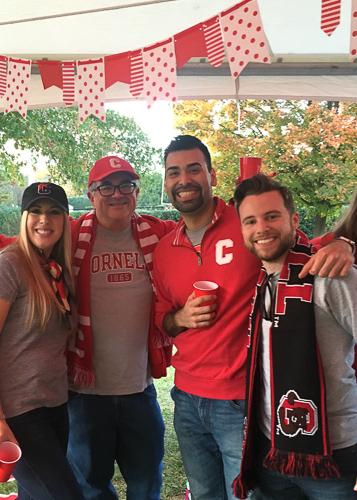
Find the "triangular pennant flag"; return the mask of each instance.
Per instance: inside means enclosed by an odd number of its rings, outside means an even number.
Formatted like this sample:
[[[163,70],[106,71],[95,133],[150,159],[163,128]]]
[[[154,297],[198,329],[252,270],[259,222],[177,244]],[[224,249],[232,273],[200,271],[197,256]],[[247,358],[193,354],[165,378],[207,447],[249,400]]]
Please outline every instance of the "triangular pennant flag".
[[[27,114],[28,98],[31,70],[31,60],[15,59],[9,57],[8,66],[7,88],[4,99],[6,100],[4,113],[6,114],[12,111],[18,111],[25,119]]]
[[[176,82],[177,78],[175,50],[173,37],[170,39],[150,47],[144,49],[143,54],[144,80],[144,89],[143,96],[150,107],[157,99],[168,100],[174,102],[177,100],[176,93]]]
[[[143,77],[144,79],[143,63],[142,50],[137,51],[131,52],[130,61],[131,59],[131,66],[130,89],[130,93],[135,97],[139,97],[143,89]]]
[[[355,58],[357,53],[357,0],[352,0],[352,6],[351,27],[350,48],[350,58]]]
[[[125,83],[130,84],[131,80],[131,63],[130,52],[123,53],[104,57],[105,71],[105,88],[109,87],[118,81]]]
[[[63,83],[61,63],[60,61],[48,60],[38,60],[37,63],[40,73],[44,89],[46,89],[52,86],[55,86],[62,89],[63,87]]]
[[[6,91],[7,77],[7,57],[3,56],[0,56],[0,97],[4,96]]]
[[[221,64],[225,55],[224,45],[221,32],[221,28],[218,15],[215,17],[203,23],[204,33],[207,49],[210,64],[218,68]]]
[[[322,0],[321,15],[321,29],[330,37],[340,23],[341,4],[341,0]]]
[[[79,112],[79,118],[82,123],[91,114],[105,121],[104,95],[105,91],[104,60],[101,58],[97,60],[77,61],[77,89]]]
[[[62,67],[63,89],[63,101],[68,107],[72,105],[74,101],[75,97],[75,79],[74,75],[75,69],[75,61],[62,61]]]
[[[179,33],[174,36],[175,44],[175,48],[177,67],[179,69],[190,59],[193,57],[206,57],[208,56],[206,44],[203,29],[202,22],[186,30]]]
[[[270,58],[268,49],[268,45],[263,28],[258,5],[256,0],[247,0],[226,11],[221,13],[221,26],[231,72],[232,76],[236,78],[249,61],[266,63],[270,63]]]

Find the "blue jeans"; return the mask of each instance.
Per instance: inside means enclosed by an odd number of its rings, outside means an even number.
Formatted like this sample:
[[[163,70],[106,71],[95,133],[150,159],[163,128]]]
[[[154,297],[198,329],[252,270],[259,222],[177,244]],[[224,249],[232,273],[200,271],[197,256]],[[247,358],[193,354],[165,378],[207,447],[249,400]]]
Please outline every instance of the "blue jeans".
[[[164,433],[165,427],[157,400],[155,387],[152,383],[141,393],[119,396],[105,396],[81,394],[70,392],[69,402],[70,432],[68,451],[68,457],[83,491],[86,500],[112,500],[119,499],[111,482],[114,472],[114,464],[116,460],[127,486],[127,500],[159,500],[162,483],[162,461],[164,453]]]
[[[39,408],[6,420],[18,441],[22,451],[22,456],[12,473],[18,482],[18,500],[85,500],[67,459],[66,454],[68,435],[68,421],[67,404],[52,408]]]
[[[353,489],[356,482],[357,472],[357,445],[334,451],[333,456],[339,466],[341,478],[325,479],[315,479],[308,477],[287,476],[270,470],[266,468],[262,465],[264,459],[270,449],[270,442],[263,434],[259,432],[256,461],[255,474],[254,478],[257,486],[251,497],[252,500],[357,500],[357,493]]]
[[[198,397],[182,391],[175,387],[170,392],[175,403],[174,424],[185,470],[194,500],[235,500],[231,486],[240,469],[243,432],[244,408],[244,400],[221,400]]]

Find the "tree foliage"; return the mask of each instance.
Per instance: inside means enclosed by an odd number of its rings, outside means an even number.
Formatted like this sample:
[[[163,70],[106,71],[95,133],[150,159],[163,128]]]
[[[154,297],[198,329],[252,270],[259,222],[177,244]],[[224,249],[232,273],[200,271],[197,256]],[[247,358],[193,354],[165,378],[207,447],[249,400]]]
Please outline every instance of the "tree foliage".
[[[20,168],[23,164],[17,153],[8,153],[8,141],[12,140],[16,149],[30,151],[33,164],[35,168],[40,156],[44,156],[51,181],[62,184],[71,183],[75,191],[79,193],[83,191],[87,185],[89,171],[97,159],[110,154],[114,154],[124,158],[132,164],[140,176],[151,171],[155,165],[161,163],[161,152],[151,146],[148,138],[132,118],[125,117],[112,110],[107,110],[105,123],[92,116],[79,124],[77,109],[73,108],[55,108],[29,111],[25,121],[18,113],[0,114],[0,159],[4,175],[12,182],[16,179],[23,179],[20,172]]]
[[[355,103],[344,104],[331,109],[329,102],[281,101],[241,101],[239,111],[236,101],[184,101],[174,106],[176,118],[175,125],[181,132],[195,135],[206,142],[211,151],[218,179],[217,193],[228,201],[234,189],[234,180],[239,174],[239,158],[243,156],[262,156],[264,173],[275,172],[279,174],[278,180],[289,187],[299,205],[307,209],[307,213],[321,219],[328,217],[334,217],[349,200],[357,182],[357,107]]]
[[[145,175],[142,179],[140,183],[140,192],[138,200],[138,207],[143,207],[148,208],[161,205],[161,198],[162,190],[163,176],[161,172],[155,171]]]

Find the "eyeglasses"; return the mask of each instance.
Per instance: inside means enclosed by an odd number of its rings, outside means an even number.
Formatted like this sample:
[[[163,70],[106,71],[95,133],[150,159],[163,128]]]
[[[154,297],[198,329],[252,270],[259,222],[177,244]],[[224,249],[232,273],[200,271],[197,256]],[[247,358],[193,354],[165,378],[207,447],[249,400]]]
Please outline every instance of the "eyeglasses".
[[[101,196],[106,197],[112,196],[117,188],[121,194],[124,195],[128,195],[133,193],[137,186],[136,183],[132,182],[126,182],[118,185],[104,184],[100,186],[99,186],[93,191],[98,190]]]

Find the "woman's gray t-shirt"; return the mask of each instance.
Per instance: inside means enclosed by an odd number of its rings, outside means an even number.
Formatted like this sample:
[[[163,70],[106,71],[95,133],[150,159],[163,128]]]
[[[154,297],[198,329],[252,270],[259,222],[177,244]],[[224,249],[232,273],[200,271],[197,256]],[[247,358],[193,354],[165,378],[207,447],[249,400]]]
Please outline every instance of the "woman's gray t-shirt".
[[[19,258],[17,246],[12,246],[0,253],[0,299],[10,302],[11,306],[0,336],[0,399],[3,411],[7,418],[15,416],[40,407],[53,407],[61,405],[67,401],[68,388],[66,359],[65,355],[66,341],[70,331],[69,321],[56,313],[52,315],[44,331],[33,325],[30,329],[26,327],[26,314],[28,295],[27,279],[25,270]]]

